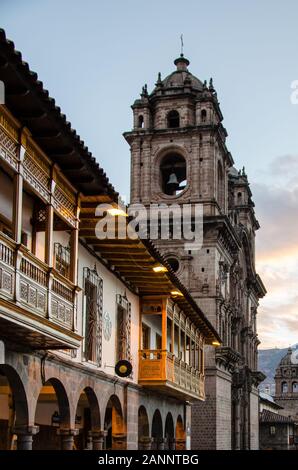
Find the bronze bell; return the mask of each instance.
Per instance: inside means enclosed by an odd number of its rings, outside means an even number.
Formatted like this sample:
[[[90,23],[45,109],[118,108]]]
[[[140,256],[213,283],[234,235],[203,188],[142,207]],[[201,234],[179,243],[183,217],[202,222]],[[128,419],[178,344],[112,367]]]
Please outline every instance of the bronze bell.
[[[173,172],[172,172],[169,177],[169,179],[167,183],[167,189],[171,192],[175,192],[179,187],[179,183],[176,174]]]

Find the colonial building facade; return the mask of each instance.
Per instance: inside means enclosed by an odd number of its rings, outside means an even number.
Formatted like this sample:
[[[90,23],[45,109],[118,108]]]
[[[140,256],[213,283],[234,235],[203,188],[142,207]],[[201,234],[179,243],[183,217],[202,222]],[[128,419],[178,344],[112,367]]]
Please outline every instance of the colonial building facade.
[[[86,449],[189,448],[191,428],[190,402],[205,400],[204,346],[221,342],[218,333],[169,264],[150,242],[118,232],[120,219],[127,229],[128,220],[124,211],[118,207],[118,196],[105,174],[43,86],[1,30],[0,35],[0,79],[5,85],[5,105],[0,106],[0,403],[0,449]],[[104,219],[109,220],[103,238],[96,231]],[[107,204],[99,216],[98,207]],[[114,238],[110,232],[111,227],[115,229]],[[115,371],[115,364],[124,361]]]
[[[260,450],[295,450],[297,445],[296,426],[295,421],[282,406],[278,405],[274,400],[272,396],[262,392],[260,392]]]
[[[298,422],[298,348],[295,349],[289,348],[286,355],[281,360],[276,370],[275,377],[275,401],[285,409],[282,413],[293,418]]]
[[[147,205],[161,204],[189,205],[194,215],[196,206],[201,205],[203,213],[203,247],[199,250],[185,250],[185,239],[156,240],[156,245],[216,329],[222,340],[221,348],[208,348],[205,366],[206,380],[206,402],[193,405],[192,410],[192,448],[197,449],[258,449],[258,395],[257,386],[264,376],[257,370],[257,347],[259,343],[256,328],[256,320],[259,298],[265,295],[265,288],[255,270],[255,233],[259,226],[254,211],[254,206],[248,180],[244,169],[238,172],[233,166],[233,159],[226,146],[227,133],[222,123],[223,118],[212,80],[203,83],[188,71],[189,61],[182,55],[175,60],[176,70],[163,80],[159,74],[154,90],[150,95],[145,84],[140,97],[132,105],[134,126],[133,130],[123,135],[131,147],[131,202]]]

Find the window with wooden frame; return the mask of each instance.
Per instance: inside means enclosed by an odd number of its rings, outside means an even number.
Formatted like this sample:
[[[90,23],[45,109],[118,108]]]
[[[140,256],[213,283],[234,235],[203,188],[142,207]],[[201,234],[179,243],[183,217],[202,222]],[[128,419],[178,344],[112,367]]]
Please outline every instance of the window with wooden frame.
[[[155,349],[160,350],[162,349],[162,336],[158,333],[156,333],[155,343],[156,345]]]
[[[55,243],[54,244],[54,264],[55,268],[60,274],[69,279],[70,277],[70,248],[64,246],[57,242]]]
[[[118,294],[116,298],[116,303],[117,313],[116,311],[117,319],[116,344],[116,361],[124,359],[130,361],[131,359],[131,303],[127,300],[126,293],[123,295]]]
[[[102,353],[102,321],[103,299],[103,282],[97,272],[96,267],[92,270],[86,266],[83,271],[85,301],[84,335],[84,354],[85,360],[95,363],[99,366],[101,365]]]
[[[142,324],[142,349],[149,350],[150,348],[150,343],[151,331],[150,327],[143,323]]]

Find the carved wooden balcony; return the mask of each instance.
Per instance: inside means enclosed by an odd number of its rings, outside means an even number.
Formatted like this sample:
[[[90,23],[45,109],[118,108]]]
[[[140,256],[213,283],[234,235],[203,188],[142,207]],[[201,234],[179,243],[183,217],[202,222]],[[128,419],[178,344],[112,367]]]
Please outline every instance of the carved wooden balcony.
[[[205,399],[205,390],[204,375],[200,374],[198,370],[195,369],[176,357],[171,353],[165,350],[147,350],[139,350],[139,384],[154,389],[156,389],[174,397],[185,399],[192,401]]]
[[[0,336],[20,344],[27,345],[35,349],[71,349],[79,347],[81,338],[76,332],[76,287],[55,270],[50,268],[31,253],[23,245],[18,245],[0,231]]]

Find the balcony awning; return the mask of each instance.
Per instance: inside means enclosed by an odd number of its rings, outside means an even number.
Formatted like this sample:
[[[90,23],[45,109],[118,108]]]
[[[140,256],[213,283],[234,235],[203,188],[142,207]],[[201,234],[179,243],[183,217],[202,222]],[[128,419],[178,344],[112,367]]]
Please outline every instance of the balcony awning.
[[[86,194],[100,194],[108,200],[118,200],[118,194],[110,182],[106,174],[88,148],[73,128],[53,98],[49,97],[49,92],[43,86],[36,73],[30,70],[28,63],[22,59],[22,54],[15,49],[13,42],[7,39],[4,30],[0,28],[0,78],[5,86],[5,105],[14,116],[22,125],[27,127],[31,133],[34,140],[53,162],[57,163],[72,184],[80,191]]]
[[[80,345],[82,337],[75,333],[65,329],[44,318],[36,318],[26,309],[16,307],[12,309],[10,305],[5,305],[5,301],[1,300],[0,305],[0,331],[5,339],[21,346],[26,346],[30,345],[30,348],[38,350],[57,349],[77,349]]]
[[[109,181],[107,176],[94,157],[68,121],[47,90],[43,86],[36,73],[31,71],[28,64],[22,60],[22,54],[15,50],[14,43],[6,39],[5,31],[0,28],[0,80],[4,81],[5,89],[6,107],[20,123],[20,127],[26,126],[32,135],[33,139],[52,161],[58,165],[66,177],[83,197],[80,228],[80,236],[82,240],[104,259],[111,270],[141,295],[149,295],[156,294],[169,296],[171,291],[178,289],[183,295],[174,299],[180,307],[198,326],[204,334],[208,344],[220,340],[216,331],[207,319],[187,290],[181,283],[164,259],[150,241],[144,240],[117,239],[104,241],[96,239],[94,229],[96,221],[94,214],[95,207],[100,202],[111,202],[116,203],[119,195]],[[168,268],[167,273],[154,273],[152,269],[157,260]]]
[[[116,231],[114,239],[108,238],[105,240],[101,240],[96,237],[95,227],[100,218],[95,216],[95,211],[99,202],[93,197],[83,197],[81,203],[80,226],[80,235],[81,241],[87,245],[105,261],[110,270],[116,274],[140,296],[155,295],[170,296],[173,291],[179,291],[182,295],[173,297],[173,299],[184,312],[198,327],[204,335],[207,344],[211,344],[215,341],[221,342],[219,335],[199,307],[188,291],[178,278],[166,260],[159,252],[150,240],[138,238],[134,240],[128,237],[124,239],[120,239]],[[167,268],[167,272],[154,272],[153,267],[157,264],[163,265]],[[126,225],[130,220],[126,218]]]

